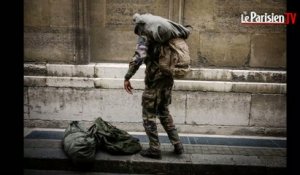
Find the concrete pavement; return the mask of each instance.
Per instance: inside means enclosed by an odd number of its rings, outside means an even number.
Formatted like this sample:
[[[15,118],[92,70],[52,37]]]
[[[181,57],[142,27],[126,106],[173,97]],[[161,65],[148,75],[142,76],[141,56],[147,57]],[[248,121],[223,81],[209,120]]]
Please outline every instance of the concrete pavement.
[[[138,154],[127,156],[114,156],[99,150],[96,155],[95,164],[90,169],[83,171],[77,166],[74,166],[66,156],[63,151],[61,142],[62,130],[36,129],[34,130],[26,129],[24,141],[25,170],[26,174],[35,174],[40,171],[46,173],[61,172],[62,174],[90,173],[100,172],[103,173],[148,174],[252,174],[262,174],[266,175],[271,174],[286,174],[286,142],[285,138],[268,137],[241,137],[237,136],[231,137],[227,136],[181,135],[180,136],[184,143],[185,153],[179,156],[172,153],[173,148],[171,144],[167,142],[164,134],[160,134],[160,140],[162,144],[162,160],[149,159],[143,157]],[[143,149],[148,147],[146,138],[143,133],[131,133],[140,139]],[[195,141],[199,137],[202,143]],[[196,142],[191,142],[192,139]]]

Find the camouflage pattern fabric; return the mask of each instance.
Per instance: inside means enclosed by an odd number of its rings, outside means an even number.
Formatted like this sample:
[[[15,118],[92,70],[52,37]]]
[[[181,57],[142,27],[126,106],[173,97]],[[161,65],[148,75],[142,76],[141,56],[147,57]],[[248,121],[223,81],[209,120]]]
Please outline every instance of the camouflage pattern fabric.
[[[142,96],[142,103],[143,123],[145,131],[148,136],[149,140],[149,144],[152,149],[160,149],[160,144],[158,139],[158,135],[156,123],[156,117],[158,116],[160,122],[167,133],[171,143],[173,144],[181,143],[171,115],[168,108],[168,105],[171,104],[171,96],[173,83],[165,83],[164,79],[162,79],[154,83],[158,88],[150,88],[146,86]]]
[[[157,115],[163,127],[167,133],[171,143],[174,144],[181,143],[171,115],[167,106],[171,103],[172,89],[174,82],[171,72],[166,71],[162,71],[157,64],[155,64],[153,60],[157,60],[159,57],[160,49],[161,45],[157,43],[149,43],[143,38],[139,37],[135,56],[132,60],[129,65],[129,69],[124,78],[128,80],[133,76],[140,66],[142,64],[140,60],[142,60],[146,64],[145,77],[145,89],[142,96],[142,102],[143,124],[146,133],[149,139],[149,146],[153,149],[160,150],[160,145],[159,141],[156,120]],[[144,47],[141,46],[146,46],[146,50]]]

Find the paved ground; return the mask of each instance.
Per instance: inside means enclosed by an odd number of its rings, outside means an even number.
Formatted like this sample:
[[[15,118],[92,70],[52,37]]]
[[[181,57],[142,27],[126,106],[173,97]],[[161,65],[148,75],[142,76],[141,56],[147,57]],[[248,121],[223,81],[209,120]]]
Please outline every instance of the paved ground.
[[[129,156],[113,156],[98,150],[95,161],[97,165],[90,171],[97,172],[102,172],[103,175],[129,173],[146,174],[150,172],[150,174],[262,174],[266,175],[271,174],[286,174],[286,138],[264,137],[241,137],[198,135],[181,135],[181,139],[184,140],[185,153],[180,156],[172,154],[173,147],[168,142],[165,135],[161,134],[160,138],[162,145],[163,156],[162,160],[147,159],[137,154]],[[29,175],[42,174],[48,175],[55,174],[81,174],[84,172],[78,172],[76,167],[72,166],[62,150],[61,143],[61,139],[63,134],[62,130],[30,130],[26,129],[24,139],[25,173]],[[131,133],[136,137],[140,138],[143,148],[148,148],[147,137],[142,133]],[[198,143],[196,140],[201,140],[202,145]],[[92,175],[94,173],[88,172]]]

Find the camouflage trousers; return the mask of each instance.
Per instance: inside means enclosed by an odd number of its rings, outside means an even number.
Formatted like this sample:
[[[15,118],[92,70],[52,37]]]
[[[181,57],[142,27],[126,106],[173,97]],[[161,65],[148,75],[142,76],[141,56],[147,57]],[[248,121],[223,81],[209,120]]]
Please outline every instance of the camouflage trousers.
[[[173,119],[169,112],[168,105],[171,104],[171,95],[173,83],[166,86],[165,85],[162,87],[156,86],[156,88],[148,88],[147,84],[142,96],[142,102],[143,124],[146,133],[149,139],[149,146],[153,149],[160,150],[160,144],[158,136],[157,126],[156,121],[156,117],[158,117],[162,125],[168,136],[170,141],[173,145],[181,142],[179,138],[178,133],[173,122]]]

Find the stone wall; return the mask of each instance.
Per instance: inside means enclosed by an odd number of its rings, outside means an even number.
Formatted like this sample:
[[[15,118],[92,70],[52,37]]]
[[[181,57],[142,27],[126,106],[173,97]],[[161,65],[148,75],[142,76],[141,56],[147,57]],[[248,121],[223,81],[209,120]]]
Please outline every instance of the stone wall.
[[[89,62],[89,40],[88,36],[89,30],[89,18],[86,11],[89,7],[88,1],[76,0],[24,0],[24,62],[49,62],[53,63],[57,62],[62,63],[72,63],[85,64]]]
[[[24,53],[25,61],[50,62],[71,62],[73,59],[75,48],[74,18],[73,5],[74,1],[66,0],[58,1],[50,0],[24,0]]]
[[[259,94],[237,93],[211,92],[202,92],[174,91],[170,110],[177,128],[184,133],[244,135],[257,135],[284,136],[286,133],[286,98],[285,94]],[[26,100],[24,107],[24,119],[26,127],[65,128],[70,121],[75,120],[93,122],[97,117],[101,117],[107,121],[112,122],[121,127],[130,131],[143,131],[142,122],[142,115],[141,100],[142,90],[135,90],[133,95],[129,95],[122,89],[69,88],[71,87],[62,87],[26,87],[24,90],[24,100]]]
[[[148,12],[165,17],[185,25],[189,24],[193,26],[193,31],[187,41],[190,47],[193,67],[221,67],[286,69],[286,27],[282,25],[241,25],[240,20],[241,13],[253,11],[260,13],[270,13],[283,14],[286,10],[286,0],[280,0],[24,0],[24,62],[30,62],[67,63],[86,64],[90,62],[128,62],[133,53],[136,37],[133,32],[133,26],[131,20],[132,15],[137,12],[142,13]]]
[[[285,136],[286,132],[286,71],[276,70],[248,70],[201,68],[194,68],[185,80],[175,80],[172,95],[172,102],[169,109],[177,126],[181,133],[240,135],[254,135]],[[47,65],[25,64],[24,89],[24,127],[66,128],[71,120],[78,120],[90,123],[99,117],[115,124],[119,127],[128,131],[144,131],[142,124],[142,115],[141,96],[144,89],[144,77],[145,65],[130,79],[133,87],[133,95],[128,94],[123,88],[123,77],[128,68],[128,64],[106,63],[94,63],[87,65],[45,64]],[[159,124],[160,132],[164,132]]]
[[[268,13],[283,14],[286,9],[286,1],[276,0],[192,0],[186,0],[184,8],[184,19],[183,23],[194,26],[194,31],[188,41],[191,48],[191,53],[194,66],[238,67],[271,68],[286,68],[286,28],[282,25],[246,25],[240,23],[242,13],[247,12],[254,11],[259,14]]]

